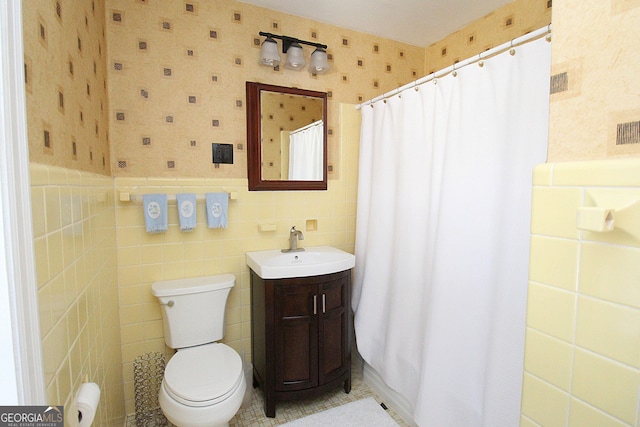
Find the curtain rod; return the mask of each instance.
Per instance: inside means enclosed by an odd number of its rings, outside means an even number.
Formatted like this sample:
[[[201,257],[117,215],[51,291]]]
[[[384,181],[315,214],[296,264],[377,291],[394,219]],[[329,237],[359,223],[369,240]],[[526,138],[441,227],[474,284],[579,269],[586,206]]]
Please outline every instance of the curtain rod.
[[[462,61],[441,70],[433,73],[379,96],[355,106],[359,111],[363,106],[371,105],[381,100],[390,98],[407,90],[437,79],[445,76],[468,65],[477,63],[513,48],[538,39],[541,37],[551,34],[552,26],[551,23],[547,26],[539,29],[512,40],[503,44]]]
[[[315,126],[321,125],[323,124],[323,120],[319,120],[292,131],[289,133],[292,135],[299,132],[309,129]]]

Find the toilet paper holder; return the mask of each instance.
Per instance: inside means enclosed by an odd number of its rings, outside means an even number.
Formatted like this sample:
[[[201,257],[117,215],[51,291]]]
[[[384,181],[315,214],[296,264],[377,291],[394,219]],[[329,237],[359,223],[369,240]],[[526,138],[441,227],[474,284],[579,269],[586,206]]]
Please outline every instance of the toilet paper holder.
[[[75,404],[78,415],[78,421],[77,425],[80,427],[89,427],[94,420],[99,402],[101,392],[99,387],[96,383],[86,382],[81,384],[75,396]]]

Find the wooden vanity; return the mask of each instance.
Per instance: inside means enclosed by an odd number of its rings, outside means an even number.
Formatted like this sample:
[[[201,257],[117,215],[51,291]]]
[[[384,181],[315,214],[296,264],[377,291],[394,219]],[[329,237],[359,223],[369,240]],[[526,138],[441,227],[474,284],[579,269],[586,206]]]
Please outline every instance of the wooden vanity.
[[[351,389],[351,310],[350,306],[351,270],[317,276],[279,279],[262,279],[251,269],[252,350],[254,387],[261,387],[264,395],[266,417],[275,417],[276,402],[315,396],[342,385],[347,394]]]

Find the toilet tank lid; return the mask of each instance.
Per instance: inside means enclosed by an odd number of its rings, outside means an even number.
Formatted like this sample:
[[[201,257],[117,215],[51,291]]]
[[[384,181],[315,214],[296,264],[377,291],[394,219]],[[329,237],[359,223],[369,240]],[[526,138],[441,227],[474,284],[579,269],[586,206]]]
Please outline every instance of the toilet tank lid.
[[[236,277],[232,274],[222,274],[220,275],[203,276],[190,278],[162,281],[156,282],[152,284],[152,294],[157,297],[181,295],[194,293],[198,293],[234,287]]]

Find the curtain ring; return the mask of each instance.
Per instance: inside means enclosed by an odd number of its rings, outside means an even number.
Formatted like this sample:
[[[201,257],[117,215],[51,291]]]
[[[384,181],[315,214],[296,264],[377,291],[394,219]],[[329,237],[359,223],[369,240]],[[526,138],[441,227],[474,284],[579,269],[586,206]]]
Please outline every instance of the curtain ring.
[[[414,89],[417,93],[419,91],[418,84],[417,85],[417,81],[418,80],[414,81]]]
[[[481,52],[478,56],[478,65],[481,69],[484,65],[484,62],[481,56]]]
[[[509,53],[512,57],[513,56],[516,54],[515,48],[514,50],[513,45],[514,40],[512,39],[510,43],[510,48]]]
[[[455,61],[453,65],[453,69],[452,73],[453,77],[456,77],[458,73],[457,72],[455,66],[456,68],[456,64]]]

